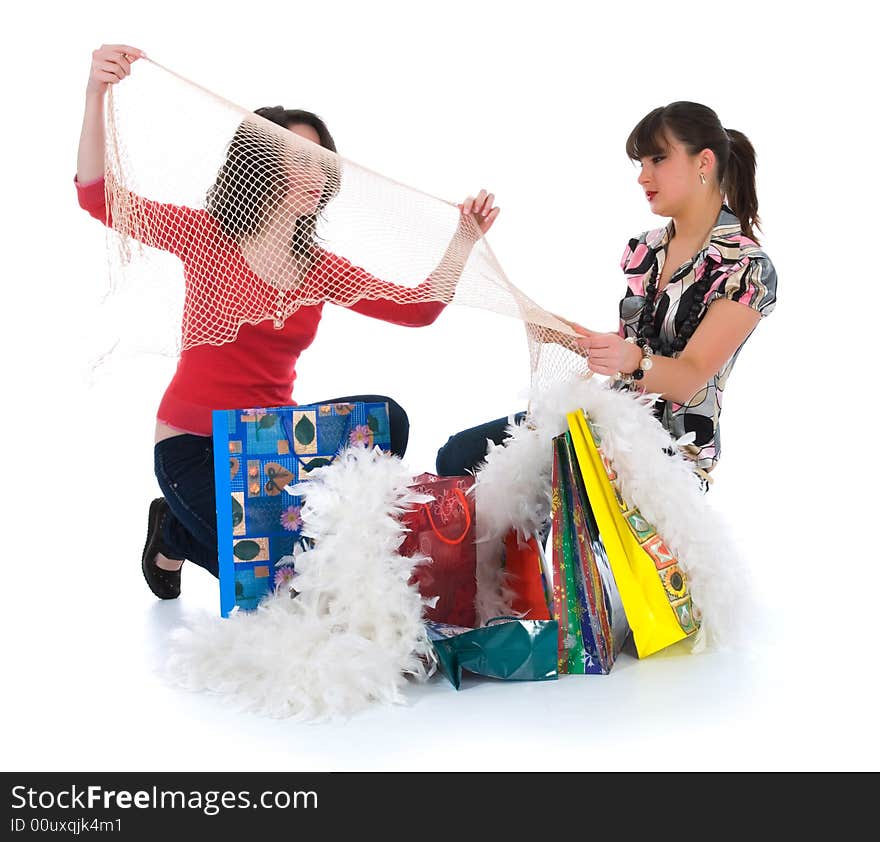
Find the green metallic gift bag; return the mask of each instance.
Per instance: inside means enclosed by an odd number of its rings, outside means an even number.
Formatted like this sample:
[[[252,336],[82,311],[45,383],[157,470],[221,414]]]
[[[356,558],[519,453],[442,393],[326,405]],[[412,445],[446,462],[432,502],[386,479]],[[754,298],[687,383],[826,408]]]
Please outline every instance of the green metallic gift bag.
[[[557,678],[558,644],[558,630],[556,621],[544,620],[522,620],[510,617],[500,617],[491,619],[485,627],[472,629],[428,621],[426,625],[440,668],[456,689],[460,689],[463,670],[479,675],[508,680],[548,680]]]

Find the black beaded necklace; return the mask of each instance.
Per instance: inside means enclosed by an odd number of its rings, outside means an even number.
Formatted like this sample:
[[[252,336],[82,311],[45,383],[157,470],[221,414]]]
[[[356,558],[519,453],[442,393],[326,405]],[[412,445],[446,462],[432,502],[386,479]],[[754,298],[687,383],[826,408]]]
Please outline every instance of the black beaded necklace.
[[[709,267],[706,266],[702,277],[694,283],[694,293],[689,312],[679,328],[678,334],[670,343],[660,338],[662,323],[657,324],[657,288],[658,262],[655,255],[648,279],[645,285],[645,298],[636,333],[638,346],[644,348],[647,344],[655,354],[670,357],[683,351],[699,323],[700,313],[704,305],[704,299],[711,282]]]

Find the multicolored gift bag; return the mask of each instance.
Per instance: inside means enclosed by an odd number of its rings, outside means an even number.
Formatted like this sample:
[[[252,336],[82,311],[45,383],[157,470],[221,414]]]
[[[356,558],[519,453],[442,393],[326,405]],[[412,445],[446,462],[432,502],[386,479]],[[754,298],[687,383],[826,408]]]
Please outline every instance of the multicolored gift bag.
[[[291,485],[308,480],[314,471],[333,462],[339,452],[351,443],[390,450],[390,429],[387,403],[343,403],[213,411],[213,433],[221,613],[225,617],[236,607],[250,611],[275,587],[292,577],[295,547],[308,548],[308,542],[301,534],[301,499],[287,490]]]
[[[625,616],[589,499],[580,478],[580,471],[571,438],[567,433],[554,438],[553,486],[552,490],[554,613],[561,626],[565,622],[565,633],[560,635],[559,671],[580,674],[608,674],[629,632]]]
[[[573,548],[570,531],[570,500],[565,491],[566,466],[564,452],[564,438],[561,447],[558,437],[554,442],[552,514],[553,533],[554,614],[559,626],[559,647],[558,670],[560,674],[586,673],[588,664],[598,663],[597,653],[591,634],[585,647],[581,622],[583,609],[575,583]]]
[[[571,528],[576,558],[576,567],[583,578],[583,587],[590,624],[597,645],[602,673],[608,673],[630,633],[623,606],[596,520],[591,501],[587,493],[571,436],[566,432],[565,437],[568,476],[566,486],[571,496]]]
[[[698,630],[698,623],[684,572],[658,532],[635,507],[629,505],[619,494],[614,468],[601,452],[601,441],[585,413],[578,411],[568,415],[569,430],[586,492],[591,504],[602,540],[639,657],[645,657],[685,638]]]

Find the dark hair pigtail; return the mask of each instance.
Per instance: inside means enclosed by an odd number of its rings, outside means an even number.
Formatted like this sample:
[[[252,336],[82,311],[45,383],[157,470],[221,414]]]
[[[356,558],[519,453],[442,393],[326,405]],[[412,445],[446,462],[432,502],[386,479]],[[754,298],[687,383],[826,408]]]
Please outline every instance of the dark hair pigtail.
[[[742,132],[728,129],[727,134],[730,139],[730,155],[721,188],[726,195],[731,208],[740,220],[743,233],[751,239],[757,241],[753,228],[760,228],[756,187],[756,160],[755,151],[750,141]]]

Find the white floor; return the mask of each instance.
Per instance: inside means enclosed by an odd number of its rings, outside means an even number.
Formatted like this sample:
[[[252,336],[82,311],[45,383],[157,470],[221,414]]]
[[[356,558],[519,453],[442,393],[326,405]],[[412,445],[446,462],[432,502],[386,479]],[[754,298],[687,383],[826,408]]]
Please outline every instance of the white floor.
[[[170,689],[155,673],[169,632],[190,612],[212,608],[214,585],[198,571],[187,570],[186,595],[175,604],[153,601],[138,581],[134,562],[118,573],[119,601],[98,611],[87,603],[89,576],[82,576],[73,595],[50,589],[36,602],[46,624],[23,632],[7,673],[3,767],[9,770],[160,770],[765,769],[860,769],[877,767],[876,693],[871,658],[849,646],[801,648],[776,644],[755,658],[726,654],[656,657],[640,662],[624,653],[609,677],[568,677],[544,683],[508,683],[470,678],[458,693],[440,676],[409,690],[410,705],[373,709],[344,723],[302,724],[272,720],[233,710],[224,699]]]

